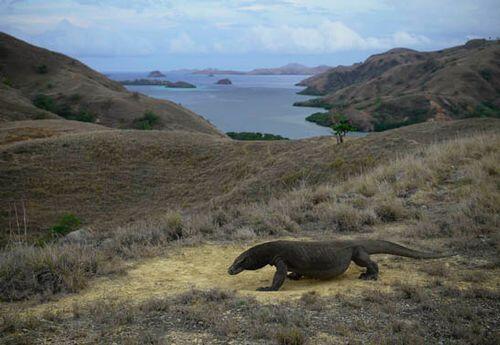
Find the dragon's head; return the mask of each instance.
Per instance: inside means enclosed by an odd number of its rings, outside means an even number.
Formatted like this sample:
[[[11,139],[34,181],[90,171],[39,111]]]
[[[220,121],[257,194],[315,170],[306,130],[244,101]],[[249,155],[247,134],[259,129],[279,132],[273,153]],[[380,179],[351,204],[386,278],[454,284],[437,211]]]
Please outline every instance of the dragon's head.
[[[235,275],[245,270],[256,270],[261,268],[269,264],[268,258],[261,255],[255,247],[253,247],[244,252],[238,256],[228,270],[228,274]]]

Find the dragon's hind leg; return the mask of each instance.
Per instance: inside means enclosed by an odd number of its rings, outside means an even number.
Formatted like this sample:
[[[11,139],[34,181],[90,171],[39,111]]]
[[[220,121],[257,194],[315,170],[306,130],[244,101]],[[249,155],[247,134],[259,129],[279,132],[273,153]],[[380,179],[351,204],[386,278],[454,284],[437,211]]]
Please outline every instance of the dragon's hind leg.
[[[368,280],[377,280],[379,271],[377,263],[371,260],[368,253],[361,247],[359,247],[354,250],[352,258],[356,265],[363,267],[366,267],[366,272],[362,273],[359,277],[359,279]]]

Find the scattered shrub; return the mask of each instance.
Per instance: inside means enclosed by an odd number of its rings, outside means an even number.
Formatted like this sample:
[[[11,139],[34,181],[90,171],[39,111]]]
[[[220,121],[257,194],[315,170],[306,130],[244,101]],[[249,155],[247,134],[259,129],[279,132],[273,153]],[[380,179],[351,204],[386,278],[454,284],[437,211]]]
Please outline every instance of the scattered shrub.
[[[391,222],[400,220],[406,218],[408,214],[408,212],[401,201],[398,199],[389,197],[378,201],[374,209],[377,216],[382,222]]]
[[[96,116],[86,111],[81,111],[75,115],[68,118],[68,119],[73,120],[92,123],[96,121]]]
[[[492,79],[492,71],[489,69],[483,69],[479,71],[479,72],[482,78],[486,80],[487,81],[491,81]]]
[[[500,116],[500,108],[491,103],[487,102],[480,102],[475,108],[471,115],[471,116],[476,117],[494,117],[499,118]]]
[[[39,94],[37,95],[36,95],[33,101],[33,103],[36,107],[52,112],[56,112],[56,104],[53,98],[49,96],[43,94]]]
[[[75,113],[68,104],[57,104],[55,100],[50,96],[42,94],[39,94],[34,98],[33,103],[36,107],[55,113],[60,116],[66,119],[70,120],[74,120],[84,122],[95,122],[96,116],[92,114],[85,110],[80,110],[79,112]]]
[[[53,235],[59,236],[63,236],[74,230],[81,224],[81,220],[79,218],[72,214],[64,214],[59,220],[50,230]]]
[[[134,128],[142,130],[149,130],[153,129],[154,126],[160,122],[160,119],[154,112],[150,111],[146,111],[143,117],[135,119],[133,123],[134,127]]]
[[[4,77],[3,79],[2,77],[2,81],[4,85],[11,87],[13,87],[13,83],[12,82],[8,77]]]
[[[301,345],[305,344],[305,337],[301,330],[297,328],[284,328],[280,330],[276,333],[277,344],[281,345]]]
[[[48,72],[48,68],[45,64],[41,64],[36,67],[36,70],[38,74],[47,74]]]

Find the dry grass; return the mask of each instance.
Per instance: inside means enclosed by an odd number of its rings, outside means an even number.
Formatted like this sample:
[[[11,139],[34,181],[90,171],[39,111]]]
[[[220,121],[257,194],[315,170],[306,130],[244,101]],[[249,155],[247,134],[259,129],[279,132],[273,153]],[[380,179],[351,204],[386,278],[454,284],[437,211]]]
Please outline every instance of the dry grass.
[[[143,300],[103,298],[73,303],[69,313],[62,313],[55,309],[48,309],[37,317],[19,313],[0,313],[0,341],[21,343],[44,339],[64,343],[71,340],[79,343],[106,342],[125,343],[131,341],[139,343],[140,338],[163,344],[165,337],[180,331],[191,335],[191,340],[202,332],[208,334],[206,343],[223,344],[230,338],[237,344],[258,343],[300,344],[314,340],[319,333],[325,336],[315,343],[338,343],[395,344],[433,343],[445,340],[454,344],[494,344],[498,333],[498,294],[484,289],[470,288],[453,295],[447,292],[445,286],[424,290],[420,286],[399,282],[394,293],[378,292],[367,294],[361,300],[343,295],[323,297],[310,293],[297,300],[270,304],[257,302],[254,298],[246,297],[224,290],[190,290],[178,295],[159,296]]]
[[[165,245],[176,240],[191,241],[200,238],[223,239],[249,239],[260,236],[296,234],[306,229],[330,232],[366,232],[381,224],[404,221],[409,222],[409,231],[404,235],[419,239],[441,239],[456,249],[468,254],[479,249],[487,260],[492,260],[492,249],[498,248],[497,230],[499,225],[500,203],[498,190],[499,176],[496,171],[499,158],[500,136],[484,134],[435,145],[364,174],[337,185],[324,185],[317,187],[301,187],[279,198],[272,198],[267,202],[244,204],[191,215],[177,212],[168,212],[147,221],[136,222],[105,233],[95,232],[86,245],[75,249],[85,257],[79,266],[67,258],[72,247],[56,244],[49,244],[42,248],[22,247],[3,253],[0,278],[4,283],[3,299],[19,299],[35,294],[64,291],[76,291],[84,287],[86,280],[99,272],[108,258],[129,259],[165,254]],[[427,267],[427,274],[443,277],[447,273],[445,268]],[[37,281],[40,272],[50,272],[52,286]]]
[[[416,264],[414,275],[420,277],[411,282],[394,281],[390,272],[404,272],[408,267],[404,262],[381,260],[383,289],[372,293],[359,287],[365,283],[352,278],[360,272],[348,272],[348,281],[335,281],[336,287],[363,292],[359,296],[329,297],[299,289],[296,300],[269,304],[233,293],[218,290],[187,292],[177,296],[159,297],[160,280],[143,281],[140,286],[131,278],[141,274],[140,269],[128,271],[127,284],[138,291],[127,291],[129,302],[122,298],[99,300],[74,299],[71,318],[47,311],[40,317],[3,315],[1,325],[5,341],[27,342],[48,336],[62,341],[71,338],[91,343],[96,341],[140,343],[140,338],[161,344],[175,330],[195,334],[204,333],[212,343],[223,342],[229,337],[243,341],[251,339],[288,344],[302,343],[306,339],[318,343],[329,343],[314,337],[320,333],[333,342],[405,344],[437,342],[445,339],[458,344],[493,343],[498,334],[498,292],[494,288],[498,251],[498,165],[500,136],[481,134],[434,145],[338,184],[305,185],[262,202],[246,203],[223,207],[213,206],[211,210],[196,213],[169,211],[145,221],[134,222],[105,232],[93,231],[85,244],[65,243],[49,243],[42,247],[21,246],[4,250],[0,259],[0,283],[3,300],[24,299],[36,295],[45,299],[55,293],[74,292],[84,289],[93,277],[118,271],[127,264],[126,260],[169,254],[173,243],[193,244],[199,240],[238,241],[270,236],[318,234],[323,238],[332,235],[347,237],[362,232],[380,232],[396,240],[410,239],[412,247],[440,248],[451,247],[463,255],[456,263],[426,262]],[[224,261],[211,263],[221,273],[236,253],[196,246],[191,249],[205,262],[214,254]],[[162,273],[167,267],[183,265],[172,257],[162,261],[149,260],[147,264],[162,279],[181,272]],[[219,286],[200,274],[208,285]],[[267,281],[273,273],[265,271]],[[133,329],[132,335],[123,329]],[[94,330],[87,334],[81,329]],[[195,266],[203,266],[200,260]]]
[[[205,212],[211,208],[228,208],[247,203],[277,200],[275,207],[282,214],[280,207],[294,207],[298,212],[288,212],[289,218],[299,224],[306,223],[314,216],[310,206],[324,204],[324,198],[334,201],[339,193],[331,186],[364,172],[365,181],[359,180],[348,192],[356,192],[351,204],[361,211],[374,193],[388,206],[378,212],[390,211],[385,216],[399,219],[408,215],[398,213],[398,199],[413,192],[414,176],[426,176],[415,165],[401,181],[398,175],[386,175],[381,179],[368,176],[368,172],[379,164],[386,164],[405,152],[424,147],[438,138],[442,140],[454,138],[458,132],[465,136],[480,130],[491,131],[499,127],[500,121],[486,119],[437,124],[428,123],[369,136],[338,145],[333,138],[316,138],[298,141],[276,142],[236,142],[207,135],[183,132],[147,131],[93,131],[43,139],[22,141],[0,148],[0,154],[7,164],[0,165],[0,172],[5,181],[0,188],[0,208],[4,210],[0,215],[0,226],[7,228],[14,219],[8,214],[9,204],[25,199],[32,237],[36,237],[51,227],[63,213],[72,213],[79,217],[84,223],[102,231],[142,219],[156,218],[173,209],[181,209],[188,212]],[[282,183],[285,176],[305,169],[309,172],[292,183]],[[281,197],[292,189],[299,189],[290,196],[295,205]],[[303,188],[303,185],[316,186],[321,189]],[[332,162],[344,161],[332,168]],[[391,195],[385,195],[386,184]],[[495,172],[490,163],[488,171]]]
[[[103,252],[93,247],[69,244],[67,245],[54,245],[43,247],[37,247],[25,245],[20,245],[2,253],[0,257],[0,300],[6,301],[24,299],[33,295],[38,295],[42,297],[62,292],[76,292],[86,287],[93,276],[112,273],[120,270],[120,266],[113,257],[106,256]]]

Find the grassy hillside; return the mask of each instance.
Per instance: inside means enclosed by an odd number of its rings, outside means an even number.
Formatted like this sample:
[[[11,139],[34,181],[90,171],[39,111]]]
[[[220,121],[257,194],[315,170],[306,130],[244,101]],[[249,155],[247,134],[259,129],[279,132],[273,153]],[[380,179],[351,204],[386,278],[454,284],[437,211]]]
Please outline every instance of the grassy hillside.
[[[272,196],[305,183],[314,185],[323,182],[334,183],[387,162],[397,156],[431,143],[483,131],[499,131],[500,121],[491,119],[423,124],[372,135],[349,141],[340,147],[332,136],[295,141],[251,142],[233,141],[209,135],[177,131],[95,130],[34,140],[18,141],[0,147],[0,157],[5,164],[0,165],[1,186],[0,191],[1,214],[0,223],[5,230],[15,220],[13,206],[25,203],[31,231],[45,231],[66,213],[75,213],[85,224],[104,229],[113,224],[121,224],[146,217],[153,217],[172,209],[198,209],[268,199]],[[33,127],[33,122],[27,122],[24,130],[17,124],[15,132],[20,133]],[[2,235],[7,237],[7,229]]]
[[[297,105],[325,107],[333,112],[340,112],[349,116],[357,127],[364,130],[383,130],[435,119],[452,119],[483,116],[500,117],[500,41],[473,40],[464,45],[433,52],[419,52],[407,49],[394,49],[382,54],[373,55],[364,62],[347,67],[342,66],[302,81],[299,85],[308,87],[301,93],[315,95],[323,95],[323,97],[299,103]]]
[[[69,117],[83,113],[88,114],[92,120],[105,126],[119,128],[134,128],[135,121],[143,116],[146,111],[152,111],[159,117],[159,121],[155,124],[154,129],[182,130],[224,136],[219,131],[200,116],[170,101],[154,99],[137,93],[128,92],[123,86],[94,71],[75,59],[28,44],[4,33],[0,33],[0,80],[1,84],[0,103],[0,121]],[[38,107],[33,106],[33,102],[42,96],[46,102],[39,102]]]
[[[499,280],[499,156],[500,138],[497,132],[478,133],[428,145],[421,145],[411,153],[388,159],[384,164],[341,182],[301,186],[267,200],[233,205],[228,208],[182,215],[174,212],[165,213],[162,218],[126,225],[105,233],[93,232],[83,241],[53,243],[43,247],[13,246],[0,255],[0,297],[4,300],[26,298],[34,294],[47,302],[39,305],[36,301],[1,303],[1,341],[29,343],[35,341],[92,343],[96,341],[139,344],[143,342],[192,344],[194,339],[202,343],[224,344],[229,337],[237,344],[330,344],[353,343],[382,344],[421,344],[445,342],[456,344],[494,344],[498,338]],[[324,282],[313,280],[287,281],[280,292],[266,293],[252,291],[272,278],[272,269],[243,273],[235,277],[226,276],[226,268],[240,251],[256,242],[284,236],[317,239],[384,238],[418,249],[453,252],[458,256],[436,260],[416,260],[382,255],[376,256],[381,271],[379,281],[357,281],[360,270],[354,266],[340,278]],[[140,262],[123,261],[132,258],[139,259],[146,256],[151,258]],[[196,243],[207,240],[211,243],[202,246]],[[419,125],[415,132],[422,132],[424,125]]]
[[[6,122],[0,123],[0,146],[11,144],[15,142],[44,138],[60,136],[75,133],[91,132],[96,131],[110,130],[110,128],[92,123],[86,123],[84,122],[55,119],[53,120],[31,120]]]

